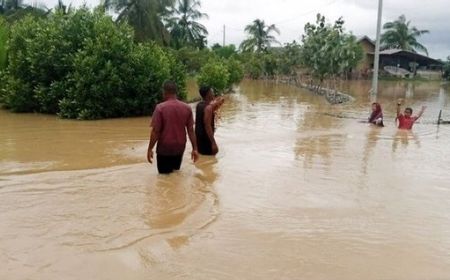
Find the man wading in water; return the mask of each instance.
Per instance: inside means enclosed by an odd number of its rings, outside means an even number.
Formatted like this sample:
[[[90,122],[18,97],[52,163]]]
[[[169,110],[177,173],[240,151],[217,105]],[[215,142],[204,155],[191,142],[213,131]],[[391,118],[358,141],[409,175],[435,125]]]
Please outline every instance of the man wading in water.
[[[224,99],[221,97],[215,99],[214,93],[213,89],[209,86],[202,86],[199,91],[201,96],[203,100],[197,104],[196,111],[196,120],[195,131],[197,140],[197,144],[199,149],[199,153],[203,155],[216,155],[218,152],[218,147],[214,137],[215,127],[215,120],[216,112],[224,102]]]
[[[152,116],[150,141],[148,146],[147,159],[151,164],[153,161],[153,148],[157,142],[157,167],[160,174],[168,174],[180,169],[181,164],[186,144],[186,131],[192,146],[192,152],[191,157],[194,162],[198,159],[198,155],[196,139],[193,127],[194,123],[192,110],[190,106],[182,102],[177,99],[177,87],[174,82],[168,81],[163,84],[163,102],[157,105]]]

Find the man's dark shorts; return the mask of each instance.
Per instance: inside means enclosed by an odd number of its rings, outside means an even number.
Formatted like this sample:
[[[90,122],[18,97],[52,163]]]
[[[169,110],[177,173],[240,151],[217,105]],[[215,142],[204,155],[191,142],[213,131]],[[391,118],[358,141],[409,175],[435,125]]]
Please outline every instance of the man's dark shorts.
[[[181,165],[182,161],[183,155],[171,156],[157,155],[157,167],[160,174],[169,174],[176,170],[180,170]]]
[[[210,139],[209,141],[209,137],[205,137],[199,136],[197,138],[198,150],[200,154],[205,155],[213,155],[212,149],[212,145]]]

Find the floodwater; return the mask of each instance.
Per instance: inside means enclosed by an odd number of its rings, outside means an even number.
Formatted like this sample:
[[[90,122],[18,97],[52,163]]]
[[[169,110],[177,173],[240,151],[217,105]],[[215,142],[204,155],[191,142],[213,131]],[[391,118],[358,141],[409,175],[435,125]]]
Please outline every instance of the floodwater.
[[[0,110],[0,279],[313,279],[450,279],[450,126],[436,125],[439,110],[444,108],[444,119],[450,120],[449,88],[438,83],[411,84],[388,82],[382,83],[379,101],[385,106],[385,128],[376,128],[360,122],[367,118],[370,105],[368,82],[342,83],[341,88],[355,96],[354,102],[335,106],[327,104],[324,98],[290,86],[245,80],[235,94],[228,95],[220,113],[217,134],[220,151],[217,157],[202,157],[196,165],[190,163],[187,150],[181,172],[166,176],[157,175],[156,167],[146,163],[145,155],[149,130],[149,118],[136,118],[81,122],[34,114],[14,114]],[[396,130],[394,122],[396,99],[401,97],[417,111],[422,104],[428,106],[423,119],[409,132]]]

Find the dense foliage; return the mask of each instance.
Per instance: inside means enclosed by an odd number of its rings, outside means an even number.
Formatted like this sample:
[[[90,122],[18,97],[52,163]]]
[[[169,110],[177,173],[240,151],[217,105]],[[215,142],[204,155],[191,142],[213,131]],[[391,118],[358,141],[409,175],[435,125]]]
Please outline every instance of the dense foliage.
[[[100,10],[92,12],[82,9],[68,15],[57,13],[46,19],[27,17],[13,26],[9,43],[8,64],[5,81],[1,86],[1,100],[7,108],[20,112],[36,111],[47,113],[55,113],[68,118],[91,119],[149,114],[159,98],[161,84],[167,79],[174,79],[180,86],[184,97],[185,79],[184,70],[172,55],[154,44],[138,45],[134,43],[132,29],[126,24],[116,24]]]
[[[223,92],[229,88],[231,84],[230,83],[230,73],[227,66],[223,61],[219,60],[210,60],[202,67],[198,76],[197,81],[199,85],[208,85],[214,88],[215,92]]]
[[[6,20],[1,17],[0,18],[0,71],[1,71],[6,67],[7,53],[6,44],[8,37],[9,31],[9,27],[6,21]]]
[[[211,48],[212,50],[218,57],[227,59],[238,54],[236,47],[236,46],[231,44],[231,45],[222,46],[216,43]]]
[[[333,25],[327,23],[324,16],[318,14],[317,19],[315,24],[307,23],[305,26],[305,34],[302,39],[303,44],[302,49],[302,63],[311,73],[316,78],[322,82],[324,79],[333,77],[351,70],[361,60],[363,53],[362,47],[358,43],[356,39],[353,35],[346,33],[343,26],[345,22],[341,19],[337,20]]]

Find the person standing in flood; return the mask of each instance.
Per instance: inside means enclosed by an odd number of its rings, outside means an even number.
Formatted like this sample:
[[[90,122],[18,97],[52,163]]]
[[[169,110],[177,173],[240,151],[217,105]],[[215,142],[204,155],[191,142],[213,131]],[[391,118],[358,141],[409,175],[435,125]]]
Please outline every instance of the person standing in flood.
[[[368,120],[369,123],[382,127],[384,127],[383,120],[383,114],[381,106],[379,103],[376,102],[372,104],[372,112]]]
[[[422,106],[421,110],[417,116],[412,116],[413,110],[409,107],[405,108],[404,112],[402,114],[401,111],[401,107],[403,100],[399,99],[397,103],[397,119],[399,123],[398,128],[401,129],[411,130],[414,124],[423,114],[426,108],[426,106]]]
[[[166,81],[163,86],[163,102],[157,105],[152,116],[151,127],[152,127],[147,154],[148,163],[153,163],[153,149],[156,143],[157,145],[156,151],[157,155],[157,167],[160,174],[168,174],[180,169],[187,140],[186,133],[188,134],[192,147],[191,159],[195,162],[198,158],[197,144],[194,129],[194,123],[192,110],[190,106],[183,102],[177,100],[177,87],[175,83],[171,81]]]
[[[218,152],[218,147],[214,136],[215,130],[215,123],[216,111],[221,107],[225,100],[221,97],[215,98],[214,94],[214,90],[209,86],[202,86],[199,91],[202,98],[202,101],[197,104],[196,111],[196,119],[195,130],[199,152],[200,154],[205,155],[216,155]]]

